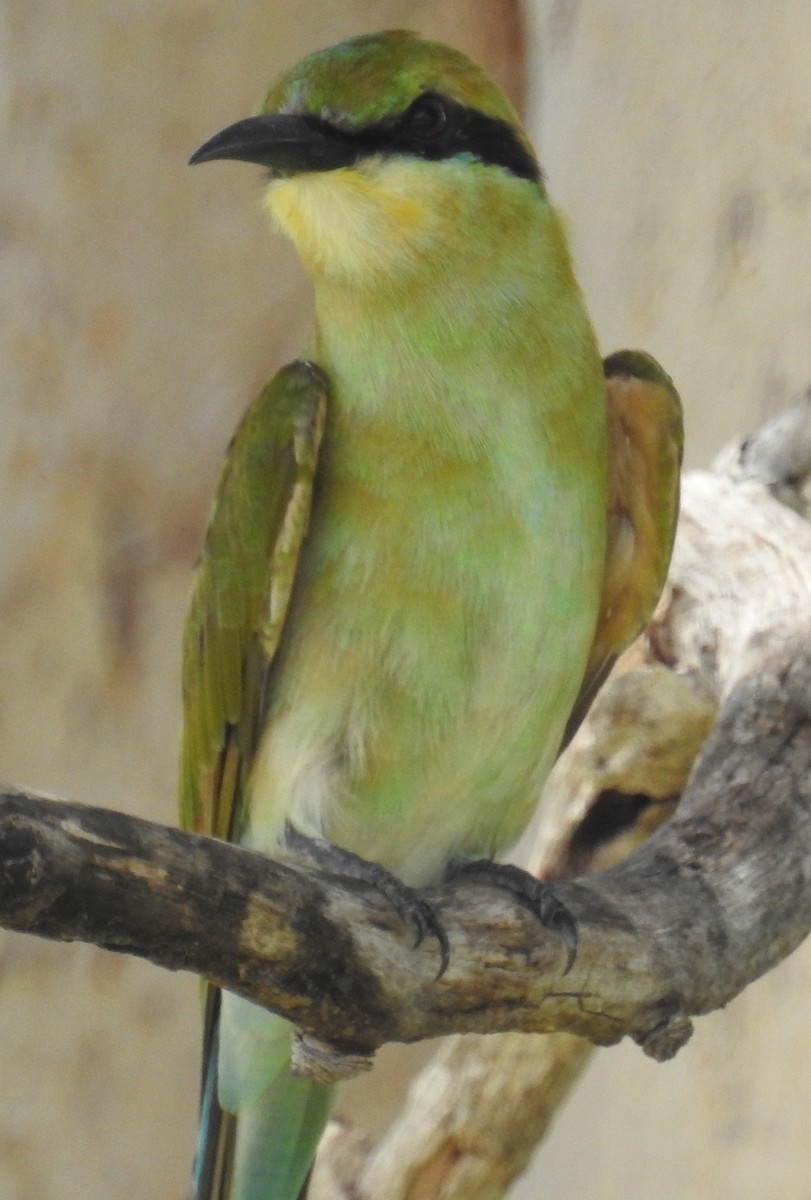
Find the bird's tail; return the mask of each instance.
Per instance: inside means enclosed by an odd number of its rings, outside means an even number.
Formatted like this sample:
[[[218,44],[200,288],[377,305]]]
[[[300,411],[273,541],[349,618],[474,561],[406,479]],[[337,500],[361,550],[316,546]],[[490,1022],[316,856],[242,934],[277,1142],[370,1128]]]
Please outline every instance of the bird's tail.
[[[289,1073],[289,1023],[230,995],[211,1017],[213,1025],[207,1038],[197,1155],[195,1165],[195,1200],[299,1200],[334,1098],[335,1088]]]

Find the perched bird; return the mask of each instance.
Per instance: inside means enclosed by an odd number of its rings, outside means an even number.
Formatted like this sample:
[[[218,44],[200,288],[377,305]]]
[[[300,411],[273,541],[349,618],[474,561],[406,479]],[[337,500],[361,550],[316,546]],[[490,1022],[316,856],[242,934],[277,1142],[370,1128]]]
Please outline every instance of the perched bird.
[[[605,377],[558,217],[547,196],[535,154],[513,108],[486,74],[457,51],[403,31],[356,37],[306,58],[273,85],[258,112],[206,141],[190,160],[237,159],[263,165],[269,173],[265,204],[275,226],[291,238],[315,288],[315,328],[305,359],[284,367],[245,414],[230,447],[205,542],[185,634],[182,817],[186,826],[273,854],[283,850],[291,832],[326,841],[376,864],[409,889],[437,882],[453,865],[494,856],[512,844],[530,818],[549,768],[611,662],[644,621],[663,582],[672,538],[678,470],[678,402],[667,377],[646,355],[619,355]],[[302,1188],[332,1100],[330,1087],[289,1074],[290,1025],[243,1000],[211,989],[207,998],[201,1131],[196,1170],[197,1200],[295,1200]],[[634,419],[616,420],[634,404],[634,388],[652,404],[635,447]]]

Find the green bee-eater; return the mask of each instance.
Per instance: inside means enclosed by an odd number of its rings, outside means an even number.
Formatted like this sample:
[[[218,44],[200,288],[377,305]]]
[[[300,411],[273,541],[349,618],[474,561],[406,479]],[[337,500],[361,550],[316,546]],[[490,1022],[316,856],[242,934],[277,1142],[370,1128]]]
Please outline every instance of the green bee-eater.
[[[515,841],[530,817],[551,764],[616,655],[644,623],[664,578],[673,534],[679,443],[678,401],[667,377],[647,356],[625,353],[601,363],[557,214],[547,198],[536,157],[514,110],[487,75],[458,52],[402,31],[358,37],[308,57],[273,85],[258,114],[228,128],[201,147],[192,162],[228,157],[264,165],[270,172],[265,204],[276,226],[291,238],[315,286],[316,320],[306,359],[284,367],[248,410],[232,442],[208,531],[185,636],[182,812],[185,825],[272,854],[283,846],[287,826],[378,864],[411,888],[438,881],[452,864],[495,855]],[[231,994],[209,993],[197,1190],[200,1200],[296,1200],[330,1106],[330,1088],[288,1073],[290,1025]]]

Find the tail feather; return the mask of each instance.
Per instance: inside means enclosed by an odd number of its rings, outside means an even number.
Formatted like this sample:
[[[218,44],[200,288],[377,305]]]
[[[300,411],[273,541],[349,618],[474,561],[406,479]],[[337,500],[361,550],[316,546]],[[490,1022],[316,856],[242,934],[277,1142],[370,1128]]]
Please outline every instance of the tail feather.
[[[335,1089],[306,1078],[296,1077],[285,1072],[247,1109],[240,1112],[237,1119],[237,1137],[233,1177],[235,1190],[229,1200],[297,1200],[305,1182],[330,1110]]]
[[[217,1057],[218,1037],[215,1031],[210,1041],[210,1055],[205,1065],[200,1108],[200,1119],[194,1171],[194,1200],[227,1200],[230,1195],[230,1182],[233,1176],[233,1164],[236,1139],[236,1117],[220,1107],[217,1095]]]
[[[281,1019],[255,1009],[247,1018],[259,1030],[266,1020],[273,1035],[260,1037],[254,1045],[255,1055],[247,1054],[251,1043],[242,1029],[236,1038],[219,1026],[233,1014],[245,1016],[245,1010],[232,1004],[234,997],[227,996],[228,1004],[209,1006],[198,1146],[195,1167],[195,1200],[299,1200],[334,1098],[335,1088],[289,1073],[289,1051],[285,1060],[267,1050],[281,1039],[289,1046],[289,1026]],[[235,1044],[239,1053],[228,1052],[223,1063],[223,1046],[232,1050]],[[240,1096],[238,1086],[241,1075],[245,1084]],[[228,1101],[230,1112],[222,1106],[223,1097]],[[263,1075],[264,1086],[256,1087]]]

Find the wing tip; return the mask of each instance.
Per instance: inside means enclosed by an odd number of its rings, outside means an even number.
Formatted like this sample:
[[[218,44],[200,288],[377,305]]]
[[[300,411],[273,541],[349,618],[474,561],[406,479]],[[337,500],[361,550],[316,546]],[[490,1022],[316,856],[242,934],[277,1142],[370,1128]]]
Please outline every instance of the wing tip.
[[[672,379],[657,360],[645,351],[634,349],[622,349],[612,353],[603,360],[603,371],[606,379],[621,377],[631,377],[647,382],[663,385],[675,393],[676,389]]]

